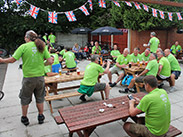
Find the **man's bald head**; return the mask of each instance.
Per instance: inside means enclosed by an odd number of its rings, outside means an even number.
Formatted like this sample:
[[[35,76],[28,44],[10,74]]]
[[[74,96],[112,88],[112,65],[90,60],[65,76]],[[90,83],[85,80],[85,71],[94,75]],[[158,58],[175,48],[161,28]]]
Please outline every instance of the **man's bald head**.
[[[171,53],[170,50],[171,49],[165,49],[164,52],[166,57]]]

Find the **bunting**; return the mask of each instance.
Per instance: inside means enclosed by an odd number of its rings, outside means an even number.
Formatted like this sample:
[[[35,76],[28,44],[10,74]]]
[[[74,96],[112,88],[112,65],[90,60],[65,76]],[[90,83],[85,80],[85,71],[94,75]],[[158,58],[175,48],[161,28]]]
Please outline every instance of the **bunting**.
[[[157,10],[153,8],[152,9],[152,13],[154,17],[158,17],[157,14]]]
[[[106,8],[106,5],[105,0],[99,0],[99,7],[104,8]]]
[[[168,16],[170,21],[172,21],[172,13],[170,12],[168,12]]]
[[[113,2],[116,6],[121,7],[119,3],[115,0],[113,0]]]
[[[136,2],[134,2],[134,4],[137,10],[141,9],[140,4],[139,4]]]
[[[161,18],[164,19],[165,19],[164,12],[163,11],[159,11],[160,15]]]
[[[31,5],[29,11],[28,10],[29,15],[30,15],[35,19],[36,19],[39,11],[39,8],[35,7],[36,6]]]
[[[53,12],[48,12],[48,21],[51,23],[57,24],[57,13]]]
[[[67,11],[69,12],[65,12],[66,17],[67,17],[70,22],[74,21],[78,21],[77,20],[73,12],[74,11]]]
[[[148,6],[143,4],[143,9],[148,12],[149,12],[149,10]]]
[[[132,7],[132,4],[129,2],[125,1],[126,5]]]
[[[88,0],[89,4],[90,10],[93,10],[92,0]]]
[[[89,14],[89,13],[86,7],[85,6],[85,5],[84,5],[79,8],[87,17]]]
[[[177,14],[178,18],[178,20],[183,20],[182,16],[181,16],[180,12],[175,13]]]
[[[23,0],[16,0],[17,5],[20,5],[22,1]]]

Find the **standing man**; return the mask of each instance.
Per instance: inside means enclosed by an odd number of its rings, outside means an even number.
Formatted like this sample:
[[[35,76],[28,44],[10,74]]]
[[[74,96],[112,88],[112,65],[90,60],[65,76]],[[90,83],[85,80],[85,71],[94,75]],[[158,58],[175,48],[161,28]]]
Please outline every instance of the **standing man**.
[[[145,119],[144,117],[140,117],[136,119],[136,121],[138,123],[126,122],[123,127],[127,134],[132,137],[142,136],[143,137],[165,137],[170,125],[171,117],[170,118],[171,112],[171,107],[169,99],[167,93],[164,89],[158,89],[157,86],[157,80],[155,76],[149,75],[144,78],[145,89],[149,93],[143,97],[137,107],[134,106],[139,99],[136,98],[136,101],[135,99],[129,100],[129,110],[130,116],[134,117],[135,116],[140,113],[145,112]]]
[[[57,36],[53,35],[52,31],[48,37],[48,39],[51,45],[53,45],[54,49],[55,47],[55,45],[56,37]]]
[[[44,38],[46,45],[48,42],[47,35],[49,34],[45,33],[43,37],[43,40]]]
[[[172,92],[176,90],[175,85],[175,79],[179,79],[177,78],[179,77],[181,73],[181,69],[179,64],[176,58],[171,54],[169,49],[167,49],[164,51],[165,55],[170,63],[171,69],[171,74],[169,84],[170,82],[170,92]]]
[[[29,120],[27,116],[28,107],[32,100],[32,94],[34,94],[36,101],[36,105],[39,113],[38,114],[38,123],[41,124],[43,123],[45,118],[43,114],[43,105],[45,92],[44,73],[44,59],[47,59],[47,62],[45,64],[50,65],[53,63],[53,59],[51,58],[49,53],[45,48],[45,43],[41,40],[40,40],[35,32],[31,30],[30,30],[28,31],[27,31],[24,38],[26,43],[21,45],[15,52],[12,57],[5,59],[0,58],[0,63],[13,63],[21,58],[22,58],[23,64],[22,68],[23,70],[23,75],[22,88],[21,88],[19,96],[21,100],[22,110],[22,114],[21,121],[25,126],[29,125]]]
[[[178,55],[178,52],[179,54],[182,50],[182,48],[179,44],[177,40],[174,45],[173,44],[170,50],[174,55]]]
[[[117,44],[116,45],[115,43],[114,48],[111,52],[110,54],[112,57],[115,62],[117,58],[120,54],[121,56],[121,54],[118,49]]]
[[[97,55],[92,55],[91,58],[91,62],[90,64],[86,66],[84,77],[84,78],[81,82],[80,89],[79,87],[78,92],[84,94],[79,98],[83,101],[86,101],[85,96],[86,95],[90,97],[93,93],[95,91],[100,91],[104,90],[105,94],[105,98],[106,100],[109,99],[109,94],[110,88],[108,83],[97,83],[98,77],[100,73],[102,73],[107,74],[109,70],[110,63],[108,60],[107,65],[107,66],[105,70],[104,69],[104,68],[102,67],[107,63],[104,60],[103,65],[103,66],[98,65],[99,60],[99,56]]]
[[[158,47],[159,45],[160,47],[160,42],[158,38],[156,37],[156,33],[155,32],[151,32],[150,37],[152,38],[148,41],[150,42],[146,45],[149,46],[150,46],[150,52],[155,53],[156,53],[156,51]]]

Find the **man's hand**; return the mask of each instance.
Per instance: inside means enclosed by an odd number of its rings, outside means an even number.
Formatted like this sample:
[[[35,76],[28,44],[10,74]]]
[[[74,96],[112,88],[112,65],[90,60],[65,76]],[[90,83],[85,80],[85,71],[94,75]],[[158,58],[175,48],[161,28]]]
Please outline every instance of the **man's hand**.
[[[129,99],[129,104],[130,106],[134,106],[135,102],[136,102],[135,99],[131,99],[130,101]]]
[[[0,59],[0,63],[3,63],[3,59],[1,57]]]

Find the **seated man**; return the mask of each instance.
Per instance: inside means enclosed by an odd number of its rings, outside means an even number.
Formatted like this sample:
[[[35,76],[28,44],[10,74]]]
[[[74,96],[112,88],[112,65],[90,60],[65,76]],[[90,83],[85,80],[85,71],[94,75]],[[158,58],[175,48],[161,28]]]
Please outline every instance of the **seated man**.
[[[170,116],[171,112],[170,107],[171,109],[171,106],[167,93],[164,89],[158,89],[157,86],[157,80],[155,76],[149,75],[144,78],[145,89],[150,94],[145,95],[138,104],[139,99],[137,98],[130,100],[129,101],[129,111],[130,115],[134,120],[134,121],[138,123],[126,122],[123,127],[127,134],[132,137],[165,137],[170,125],[171,118]],[[145,112],[145,118],[143,117],[133,117],[140,113],[143,113],[141,112]],[[138,103],[137,107],[133,106]]]
[[[150,57],[150,49],[148,48],[141,54],[141,58],[143,62],[143,63],[148,62]]]
[[[53,76],[58,75],[58,73],[52,72],[52,65],[46,65],[44,66],[45,76]],[[54,61],[54,56],[51,55],[51,59],[52,57]]]
[[[72,51],[75,55],[78,61],[80,58],[80,56],[82,60],[83,58],[82,51],[78,43],[75,43],[74,47],[73,45]]]
[[[68,69],[72,69],[76,68],[76,60],[75,56],[73,52],[71,52],[69,48],[66,48],[65,53],[63,57],[64,60],[65,58],[66,62],[66,66]]]
[[[128,48],[125,48],[122,55],[118,56],[118,57],[116,61],[116,65],[111,68],[110,69],[108,75],[110,87],[114,87],[124,76],[125,73],[123,69],[124,68],[128,66],[127,64],[130,62],[131,58],[129,54]],[[115,81],[117,82],[112,83],[112,74],[115,74],[113,73],[117,74],[116,73],[120,75],[119,76],[117,80]]]
[[[175,79],[179,79],[177,78],[179,77],[181,73],[181,69],[179,64],[176,58],[171,54],[169,49],[167,49],[164,51],[165,55],[170,63],[171,69],[171,74],[169,84],[170,82],[170,92],[172,92],[176,90],[175,85]]]
[[[171,72],[171,67],[169,62],[167,58],[165,56],[164,58],[164,53],[165,52],[161,51],[157,53],[158,58],[159,62],[159,68],[157,78],[159,80],[165,80],[169,78],[170,78]]]
[[[78,92],[84,94],[79,98],[83,101],[86,101],[85,96],[86,95],[90,97],[93,93],[95,91],[100,91],[104,90],[105,94],[105,99],[107,100],[109,97],[109,92],[110,88],[108,84],[109,83],[97,83],[98,77],[100,72],[101,73],[107,74],[109,70],[110,63],[108,60],[107,65],[105,71],[103,67],[98,64],[99,60],[99,56],[97,55],[92,55],[91,58],[91,63],[87,65],[85,71],[84,78],[81,82],[80,89],[79,87]],[[106,63],[104,60],[103,65],[107,64]]]
[[[97,54],[101,53],[101,48],[97,40],[95,43],[95,46],[92,47],[92,54]]]
[[[179,44],[177,40],[173,46],[172,44],[172,47],[170,49],[171,53],[175,55],[179,55],[177,54],[180,53],[182,50],[181,46]]]
[[[116,43],[114,46],[114,49],[112,50],[110,54],[115,62],[117,58],[120,54],[121,56],[121,54],[117,48],[118,48]]]
[[[136,81],[138,83],[143,83],[143,80],[145,76],[150,75],[154,75],[156,77],[158,72],[159,66],[156,59],[157,57],[158,56],[154,53],[151,53],[150,58],[150,60],[146,67],[144,71],[139,74],[138,76],[132,79],[128,87],[124,89],[126,90],[122,91],[124,90],[119,90],[120,93],[128,93],[129,91],[134,93],[135,92],[133,88],[133,87]]]
[[[141,58],[141,55],[139,54],[140,50],[139,48],[134,48],[134,52],[130,55],[131,57],[132,66],[133,65],[138,65],[141,60],[142,62]]]

